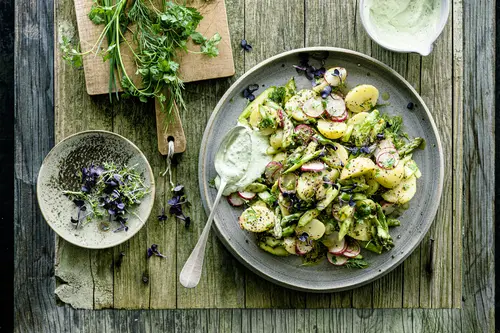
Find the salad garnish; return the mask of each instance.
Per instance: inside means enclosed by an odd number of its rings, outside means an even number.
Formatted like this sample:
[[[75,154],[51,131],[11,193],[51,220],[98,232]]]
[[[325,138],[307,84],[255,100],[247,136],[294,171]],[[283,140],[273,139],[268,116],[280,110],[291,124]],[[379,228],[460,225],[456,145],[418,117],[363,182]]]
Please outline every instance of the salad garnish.
[[[118,228],[113,232],[124,231],[128,231],[127,220],[126,213],[133,213],[130,209],[141,203],[141,200],[150,192],[148,186],[144,184],[142,176],[134,169],[136,167],[118,166],[111,162],[106,162],[102,166],[93,164],[82,168],[78,175],[81,183],[79,190],[73,191],[64,189],[63,194],[70,198],[78,209],[76,218],[71,217],[71,222],[75,225],[75,229],[79,228],[81,224],[89,222],[93,219],[107,217],[109,222],[113,221],[119,224]]]

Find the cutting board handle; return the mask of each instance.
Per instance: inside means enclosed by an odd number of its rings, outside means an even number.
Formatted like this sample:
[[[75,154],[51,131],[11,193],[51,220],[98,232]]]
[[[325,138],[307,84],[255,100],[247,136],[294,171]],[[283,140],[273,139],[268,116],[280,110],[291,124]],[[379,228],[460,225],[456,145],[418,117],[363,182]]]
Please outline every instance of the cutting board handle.
[[[155,101],[155,107],[157,128],[158,146],[159,152],[163,155],[168,155],[168,149],[169,141],[174,141],[174,153],[183,153],[186,149],[186,140],[180,117],[177,109],[175,107],[173,110],[173,118],[172,122],[167,125],[167,121],[165,113],[161,109],[161,104],[157,98]]]

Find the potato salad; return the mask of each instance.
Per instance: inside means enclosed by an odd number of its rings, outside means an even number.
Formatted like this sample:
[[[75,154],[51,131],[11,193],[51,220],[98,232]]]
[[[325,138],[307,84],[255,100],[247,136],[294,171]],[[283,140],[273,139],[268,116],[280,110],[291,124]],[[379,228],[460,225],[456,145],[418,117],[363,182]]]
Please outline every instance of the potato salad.
[[[326,258],[333,265],[354,268],[364,268],[368,265],[361,252],[367,250],[379,254],[392,249],[394,245],[390,232],[392,227],[401,225],[398,218],[407,208],[417,189],[417,179],[422,175],[411,154],[418,148],[424,148],[425,143],[422,138],[409,138],[402,130],[402,118],[398,116],[389,116],[376,110],[379,92],[375,86],[366,83],[346,91],[347,69],[337,67],[327,70],[312,89],[297,90],[294,77],[283,86],[268,88],[259,95],[245,108],[237,121],[268,140],[267,154],[270,158],[261,176],[251,183],[227,196],[230,205],[246,207],[239,219],[240,228],[257,234],[258,247],[276,256],[301,255],[305,264],[314,264]]]

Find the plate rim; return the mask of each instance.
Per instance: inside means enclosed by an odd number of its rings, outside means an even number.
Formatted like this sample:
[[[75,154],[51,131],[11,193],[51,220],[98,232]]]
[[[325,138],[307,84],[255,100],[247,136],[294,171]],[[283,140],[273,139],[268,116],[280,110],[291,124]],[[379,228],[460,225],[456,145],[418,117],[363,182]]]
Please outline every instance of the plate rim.
[[[314,288],[314,286],[305,288],[281,281],[274,278],[259,270],[244,259],[228,240],[223,237],[218,227],[217,215],[214,218],[213,228],[217,236],[231,254],[242,264],[256,274],[278,285],[295,290],[318,293],[343,291],[360,287],[379,279],[392,271],[408,258],[421,243],[427,234],[436,217],[441,202],[444,179],[444,158],[440,134],[430,111],[420,95],[407,80],[396,71],[382,62],[374,58],[363,53],[343,48],[323,46],[316,47],[308,47],[295,49],[283,52],[268,58],[257,64],[243,74],[228,88],[215,107],[207,122],[202,139],[199,154],[198,169],[199,187],[202,202],[206,213],[210,213],[212,206],[208,196],[208,186],[203,176],[205,172],[205,162],[207,158],[208,137],[214,124],[214,121],[221,109],[237,86],[248,77],[255,72],[277,60],[294,54],[326,51],[341,53],[362,58],[371,63],[389,72],[397,78],[416,98],[426,113],[436,140],[439,160],[439,183],[437,187],[437,192],[438,202],[431,211],[432,221],[426,224],[422,230],[420,238],[412,247],[408,249],[404,255],[398,257],[394,264],[384,271],[380,272],[374,276],[365,280],[348,286],[336,288]]]
[[[85,130],[73,134],[66,137],[57,143],[44,158],[40,166],[37,176],[37,184],[36,189],[37,203],[44,220],[57,235],[66,241],[81,248],[92,249],[94,250],[111,248],[121,244],[130,239],[143,228],[151,214],[154,204],[155,192],[156,190],[154,174],[148,160],[144,154],[132,141],[121,135],[107,130]],[[103,246],[95,246],[80,244],[80,243],[69,240],[61,234],[47,218],[40,203],[40,188],[41,184],[40,179],[41,174],[47,161],[64,142],[79,136],[87,135],[88,134],[99,134],[115,136],[129,144],[139,155],[146,163],[146,168],[150,176],[151,181],[150,186],[151,191],[150,193],[153,197],[153,202],[148,211],[147,218],[133,231],[127,234],[127,237],[113,243]]]

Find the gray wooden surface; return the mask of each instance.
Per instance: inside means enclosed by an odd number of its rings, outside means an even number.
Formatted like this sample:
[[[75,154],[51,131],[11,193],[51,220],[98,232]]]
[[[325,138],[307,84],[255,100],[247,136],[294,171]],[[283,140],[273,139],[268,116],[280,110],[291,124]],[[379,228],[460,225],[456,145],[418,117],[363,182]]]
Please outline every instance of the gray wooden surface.
[[[463,144],[451,152],[450,170],[464,170],[463,179],[449,178],[454,193],[463,194],[463,200],[454,201],[445,195],[444,199],[452,210],[441,213],[462,216],[463,248],[451,248],[458,258],[463,250],[463,274],[445,295],[444,303],[451,304],[461,301],[462,309],[310,309],[280,310],[275,309],[191,310],[120,310],[75,310],[68,306],[57,306],[53,294],[55,287],[53,234],[43,220],[37,208],[35,190],[36,175],[42,159],[55,142],[53,110],[62,96],[54,99],[53,42],[53,2],[40,0],[32,1],[20,0],[16,14],[16,90],[15,233],[15,300],[16,332],[154,332],[158,331],[189,332],[194,331],[251,332],[493,332],[493,282],[493,235],[494,155],[493,138],[494,126],[494,38],[495,10],[493,2],[468,0],[463,3],[463,22],[461,1],[454,1],[454,16],[445,33],[450,34],[445,43],[438,44],[433,56],[420,60],[414,56],[408,56],[406,68],[394,68],[406,72],[410,80],[414,70],[422,72],[422,80],[432,80],[438,89],[445,89],[454,99],[450,102],[440,100],[434,90],[421,91],[428,102],[448,112],[452,119],[437,119],[438,124],[456,133],[463,132]],[[373,55],[394,66],[391,61],[402,56],[383,51],[359,36],[360,28],[353,22],[348,21],[345,30],[319,33],[319,29],[329,24],[327,19],[323,22],[320,18],[337,19],[332,6],[325,6],[316,1],[228,1],[227,6],[234,40],[245,37],[258,41],[268,37],[267,45],[276,44],[276,49],[261,48],[254,42],[255,54],[235,55],[238,73],[276,51],[304,45],[317,45],[329,41],[347,40],[347,47],[364,50],[370,48]],[[376,293],[392,292],[387,286],[399,285],[382,281],[356,300],[349,296],[317,301],[356,306],[355,302],[374,302]],[[226,85],[209,82],[201,85],[188,86],[188,93],[205,92],[201,99],[209,106]],[[100,127],[113,126],[118,131],[127,121],[123,110],[118,109],[113,117],[97,119]],[[440,47],[453,50],[453,56],[444,60],[436,57]],[[75,119],[84,125],[92,115],[86,112],[85,105]],[[208,279],[205,283],[207,299],[215,281]],[[415,277],[415,272],[400,269],[405,278]],[[293,31],[302,25],[310,32],[304,35]],[[436,66],[449,68],[448,72],[433,73]],[[457,300],[454,292],[462,285],[462,299]],[[460,30],[463,23],[463,37],[450,33],[455,29]],[[441,291],[439,283],[430,289],[430,293]],[[449,277],[460,277],[460,272],[450,270]],[[419,294],[419,303],[433,296]],[[212,246],[212,251],[222,251],[216,241]],[[453,64],[464,63],[462,87],[462,70]],[[462,101],[464,112],[459,114],[450,111],[461,109]],[[178,290],[177,301],[182,300],[182,290]],[[276,22],[284,19],[287,25],[281,26]],[[354,2],[345,9],[354,11]],[[277,37],[286,30],[287,38]],[[306,8],[304,17],[296,14]],[[220,300],[210,300],[215,307]],[[106,106],[104,99],[95,102]],[[278,34],[265,34],[274,29]],[[65,84],[72,84],[69,75]],[[449,226],[455,232],[461,229]],[[253,289],[258,291],[258,282]]]

